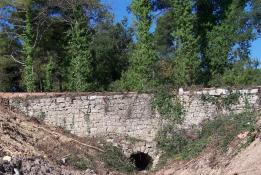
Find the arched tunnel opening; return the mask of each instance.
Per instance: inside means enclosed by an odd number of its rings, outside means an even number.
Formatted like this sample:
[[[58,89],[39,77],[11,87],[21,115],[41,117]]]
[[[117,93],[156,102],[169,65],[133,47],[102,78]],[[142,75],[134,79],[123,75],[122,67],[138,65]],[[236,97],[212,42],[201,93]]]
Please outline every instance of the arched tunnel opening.
[[[138,153],[133,153],[130,157],[130,159],[134,164],[136,167],[138,171],[142,171],[148,169],[149,169],[152,164],[152,160],[153,161],[151,157],[152,156],[150,156],[146,153],[140,152],[136,152]]]

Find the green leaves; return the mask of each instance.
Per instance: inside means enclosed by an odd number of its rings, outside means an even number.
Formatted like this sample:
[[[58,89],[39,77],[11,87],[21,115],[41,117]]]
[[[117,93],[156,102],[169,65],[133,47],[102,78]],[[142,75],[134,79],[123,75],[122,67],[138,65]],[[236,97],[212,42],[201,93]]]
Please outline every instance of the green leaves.
[[[55,68],[55,64],[52,57],[50,57],[50,59],[48,63],[44,66],[44,76],[45,74],[44,81],[44,85],[45,91],[49,91],[49,92],[53,90],[53,75]]]
[[[26,63],[25,67],[17,65],[16,78],[17,85],[29,91],[56,90],[62,91],[69,90],[73,91],[104,90],[155,91],[155,85],[166,85],[174,87],[195,85],[214,86],[237,85],[253,85],[260,84],[260,70],[250,55],[250,49],[251,41],[260,35],[260,0],[254,0],[241,1],[235,0],[224,1],[194,0],[169,0],[165,1],[145,0],[132,0],[131,10],[136,18],[135,23],[135,37],[132,36],[133,32],[126,25],[114,24],[111,12],[97,0],[55,0],[1,0],[0,7],[10,5],[15,8],[8,17],[8,22],[14,24],[14,28],[5,26],[0,36],[6,43],[3,55],[11,60],[13,55],[19,62]],[[150,33],[152,21],[158,17],[156,33]],[[7,75],[11,75],[9,68],[13,71],[13,64],[3,65]],[[48,61],[52,57],[55,69],[52,76]],[[163,10],[159,16],[155,16],[154,10]],[[13,84],[11,79],[4,84],[9,86]],[[11,89],[6,85],[3,89]]]
[[[194,31],[194,27],[196,23],[196,16],[192,13],[193,3],[189,0],[180,1],[176,0],[172,1],[172,5],[174,16],[175,21],[175,25],[174,30],[172,34],[175,39],[176,43],[176,50],[173,57],[174,71],[173,78],[176,85],[181,86],[188,86],[196,84],[199,73],[200,60],[199,57],[199,38],[195,36]]]
[[[68,83],[68,89],[71,91],[83,92],[86,91],[91,90],[92,86],[92,66],[91,68],[92,55],[90,49],[90,34],[87,29],[86,26],[86,19],[84,15],[83,14],[81,7],[80,6],[73,12],[77,15],[68,33],[69,40],[68,43],[66,50],[67,50],[67,57],[68,55],[70,61]]]
[[[34,48],[33,43],[33,35],[31,21],[32,23],[32,15],[31,11],[32,1],[25,2],[29,3],[31,4],[27,4],[28,6],[26,11],[25,30],[24,35],[23,33],[22,38],[24,42],[23,49],[23,53],[25,57],[25,62],[23,78],[24,84],[26,88],[27,92],[33,92],[35,89],[35,78],[33,64],[34,66],[33,57]]]
[[[133,0],[131,6],[132,11],[136,17],[136,34],[137,42],[130,59],[130,64],[129,68],[122,76],[122,80],[116,83],[112,86],[127,90],[142,91],[148,90],[148,89],[152,88],[154,73],[153,67],[155,63],[156,59],[156,54],[152,42],[152,36],[149,31],[152,23],[152,18],[151,14],[152,6],[150,0]]]

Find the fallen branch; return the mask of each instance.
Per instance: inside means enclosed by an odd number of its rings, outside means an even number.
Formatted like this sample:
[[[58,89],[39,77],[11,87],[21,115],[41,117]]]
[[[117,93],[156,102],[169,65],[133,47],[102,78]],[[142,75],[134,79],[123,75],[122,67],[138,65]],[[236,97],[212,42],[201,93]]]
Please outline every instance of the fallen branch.
[[[70,141],[74,142],[80,145],[93,149],[101,152],[105,152],[105,151],[97,147],[83,143],[79,141],[72,138],[70,138]],[[61,134],[59,133],[50,131],[42,127],[38,127],[36,128],[41,129],[45,131],[46,132],[47,132],[52,135],[57,135],[57,136],[61,137]]]

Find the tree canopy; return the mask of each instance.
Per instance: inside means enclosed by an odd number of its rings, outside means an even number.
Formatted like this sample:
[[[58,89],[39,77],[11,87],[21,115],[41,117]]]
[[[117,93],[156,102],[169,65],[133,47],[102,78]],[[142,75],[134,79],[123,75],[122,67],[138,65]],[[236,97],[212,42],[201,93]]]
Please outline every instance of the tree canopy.
[[[261,73],[257,58],[251,57],[250,50],[251,42],[260,37],[261,29],[261,4],[260,0],[133,0],[130,6],[130,11],[135,17],[134,26],[128,27],[128,21],[114,22],[112,11],[98,0],[1,0],[0,5],[0,91],[7,91],[101,91],[105,90],[152,91],[159,86],[177,87],[196,86],[226,86],[261,85]],[[150,31],[154,20],[156,23],[155,32]]]

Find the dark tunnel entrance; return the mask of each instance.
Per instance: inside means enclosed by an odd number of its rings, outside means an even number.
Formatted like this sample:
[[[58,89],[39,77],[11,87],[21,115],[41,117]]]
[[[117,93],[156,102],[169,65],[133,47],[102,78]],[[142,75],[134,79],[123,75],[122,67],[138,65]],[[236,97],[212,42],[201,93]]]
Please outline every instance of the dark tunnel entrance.
[[[152,158],[147,154],[142,152],[138,152],[136,153],[135,153],[130,156],[130,160],[133,162],[136,167],[138,171],[142,171],[148,169],[149,169],[150,165],[152,165]]]

